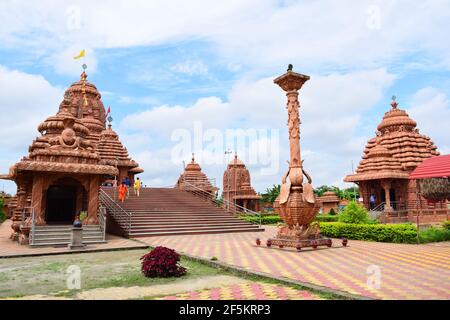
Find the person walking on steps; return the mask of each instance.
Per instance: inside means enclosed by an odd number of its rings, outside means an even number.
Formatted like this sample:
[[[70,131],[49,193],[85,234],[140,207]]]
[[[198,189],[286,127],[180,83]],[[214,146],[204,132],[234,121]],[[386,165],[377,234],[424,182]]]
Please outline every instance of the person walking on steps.
[[[122,182],[120,186],[119,187],[119,199],[121,203],[122,201],[122,204],[125,200],[126,195],[127,191],[127,188],[125,182]]]
[[[125,184],[127,189],[126,192],[127,190],[126,195],[128,199],[129,196],[129,191],[131,184],[129,177],[127,176],[125,179]]]
[[[134,184],[134,188],[135,196],[136,194],[139,198],[140,194],[141,182],[138,176],[137,179],[136,179]]]

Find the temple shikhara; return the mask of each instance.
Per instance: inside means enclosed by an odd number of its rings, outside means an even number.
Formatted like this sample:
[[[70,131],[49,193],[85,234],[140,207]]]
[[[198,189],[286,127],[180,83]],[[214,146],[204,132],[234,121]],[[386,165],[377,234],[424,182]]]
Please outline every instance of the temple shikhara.
[[[422,222],[442,221],[447,218],[448,211],[446,203],[431,203],[419,196],[416,181],[409,178],[412,171],[425,159],[440,155],[431,138],[419,133],[416,122],[403,110],[399,109],[394,96],[390,110],[386,112],[381,122],[377,127],[376,136],[368,141],[361,161],[355,173],[346,176],[344,181],[358,184],[364,205],[368,210],[377,211],[381,214],[380,220],[386,222],[415,221],[418,213],[424,215]]]
[[[87,74],[83,71],[80,81],[75,82],[66,90],[57,114],[48,118],[37,127],[41,135],[34,140],[29,148],[29,154],[10,168],[9,174],[0,177],[15,181],[17,188],[17,201],[12,218],[13,233],[10,238],[23,244],[27,244],[31,225],[41,226],[55,224],[71,224],[82,211],[88,212],[83,225],[99,226],[99,194],[102,183],[108,179],[121,179],[127,176],[132,180],[135,173],[142,172],[137,163],[130,159],[127,152],[110,126],[106,129],[105,109],[100,94],[95,86],[87,81]]]
[[[207,193],[210,195],[211,199],[215,199],[216,193],[218,188],[214,186],[209,178],[203,173],[199,164],[195,162],[194,154],[192,154],[191,162],[186,165],[183,172],[180,176],[176,184],[176,188],[194,193]]]
[[[223,176],[223,192],[222,196],[226,203],[230,203],[249,210],[256,211],[260,210],[259,200],[261,199],[261,196],[257,194],[251,185],[251,180],[249,171],[243,162],[238,157],[236,153],[234,158],[228,165]]]

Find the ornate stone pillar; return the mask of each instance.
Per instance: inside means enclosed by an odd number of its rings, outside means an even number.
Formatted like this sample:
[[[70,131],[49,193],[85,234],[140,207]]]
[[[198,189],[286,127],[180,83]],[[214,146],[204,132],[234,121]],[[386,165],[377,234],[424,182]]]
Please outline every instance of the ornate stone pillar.
[[[298,91],[310,77],[306,75],[300,74],[292,71],[292,65],[290,65],[287,72],[273,81],[283,89],[286,93],[287,98],[288,122],[288,126],[290,153],[289,172],[283,176],[280,194],[280,216],[284,220],[291,231],[294,227],[298,230],[301,228],[306,229],[313,220],[319,209],[314,196],[311,184],[311,177],[304,171],[301,158],[300,147],[300,127]],[[303,183],[303,175],[308,179],[308,183]]]
[[[17,206],[13,212],[12,221],[13,222],[11,227],[13,231],[10,237],[11,240],[15,241],[19,241],[20,231],[20,227],[22,219],[22,214],[26,205],[27,195],[27,189],[26,180],[24,176],[19,176],[16,181],[17,185]]]
[[[99,224],[97,214],[99,206],[99,195],[100,181],[99,176],[92,176],[90,179],[88,194],[88,210],[87,217],[85,220],[84,224],[89,225],[94,225]]]
[[[289,69],[288,72],[273,81],[280,86],[286,93],[287,98],[288,122],[289,142],[290,150],[289,179],[293,190],[302,190],[303,174],[300,147],[300,125],[299,110],[300,106],[298,98],[298,92],[305,82],[311,78],[305,75],[296,73]]]
[[[359,186],[359,187],[363,201],[364,206],[369,210],[370,208],[370,194],[369,187],[367,183],[368,182],[361,182]]]
[[[44,177],[40,174],[35,174],[33,181],[32,192],[32,202],[31,202],[34,210],[35,216],[35,221],[36,225],[44,225],[45,223],[44,213],[43,208],[43,197]]]
[[[390,193],[391,181],[389,180],[381,180],[381,185],[383,188],[385,193],[385,197],[386,201],[385,210],[390,211],[394,210],[393,209],[391,205]]]

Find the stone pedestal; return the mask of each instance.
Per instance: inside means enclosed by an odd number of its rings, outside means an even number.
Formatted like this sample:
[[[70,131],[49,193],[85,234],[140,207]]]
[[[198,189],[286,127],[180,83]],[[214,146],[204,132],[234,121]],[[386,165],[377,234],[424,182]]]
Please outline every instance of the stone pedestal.
[[[83,245],[83,240],[82,236],[83,228],[73,227],[72,230],[71,238],[71,242],[68,246],[68,248],[72,250],[77,249],[83,249],[87,246],[84,244]]]

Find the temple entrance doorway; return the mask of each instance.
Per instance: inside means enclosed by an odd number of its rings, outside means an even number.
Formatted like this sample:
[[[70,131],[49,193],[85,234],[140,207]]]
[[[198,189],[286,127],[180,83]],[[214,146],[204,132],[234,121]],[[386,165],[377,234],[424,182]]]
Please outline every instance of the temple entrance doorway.
[[[397,209],[396,194],[395,189],[391,188],[389,191],[390,195],[390,199],[391,205],[393,209]]]
[[[69,223],[69,224],[73,222],[75,216],[76,204],[76,187],[72,186],[52,186],[47,190],[46,199],[47,206],[46,215],[46,222],[52,224],[50,223],[58,224]]]

